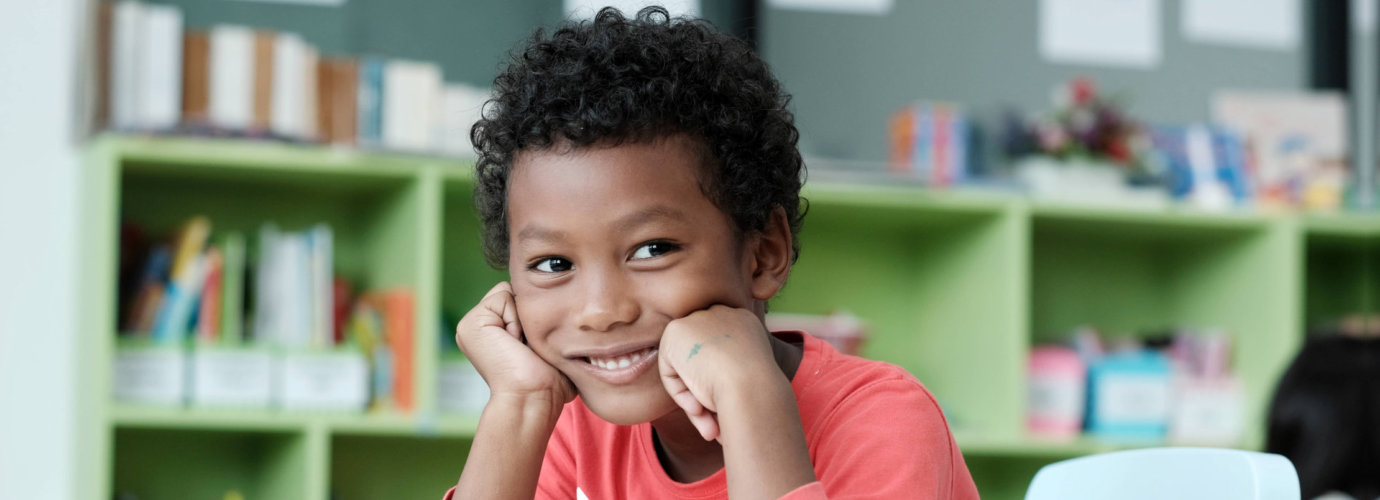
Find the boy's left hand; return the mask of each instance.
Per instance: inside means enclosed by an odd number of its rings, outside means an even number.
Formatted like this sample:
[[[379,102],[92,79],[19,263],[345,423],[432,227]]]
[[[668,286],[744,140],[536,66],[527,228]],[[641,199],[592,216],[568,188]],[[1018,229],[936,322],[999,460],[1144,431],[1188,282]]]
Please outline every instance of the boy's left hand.
[[[695,312],[667,324],[659,346],[659,366],[662,382],[675,403],[686,412],[691,422],[707,441],[717,439],[720,434],[717,413],[728,392],[769,382],[773,373],[785,381],[775,360],[767,331],[759,318],[749,310],[716,305],[706,309]]]

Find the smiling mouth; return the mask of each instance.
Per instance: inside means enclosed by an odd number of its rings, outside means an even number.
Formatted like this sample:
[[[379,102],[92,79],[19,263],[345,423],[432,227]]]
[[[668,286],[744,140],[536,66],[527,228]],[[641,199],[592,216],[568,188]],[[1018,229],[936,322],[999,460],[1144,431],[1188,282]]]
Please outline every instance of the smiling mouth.
[[[591,375],[607,384],[614,385],[621,385],[630,383],[636,380],[656,363],[657,346],[650,346],[634,352],[626,353],[615,356],[591,356],[578,358]]]
[[[596,367],[607,370],[616,370],[622,368],[626,368],[646,358],[654,355],[657,349],[654,347],[649,347],[638,351],[617,356],[607,357],[587,357],[581,358],[586,362]]]

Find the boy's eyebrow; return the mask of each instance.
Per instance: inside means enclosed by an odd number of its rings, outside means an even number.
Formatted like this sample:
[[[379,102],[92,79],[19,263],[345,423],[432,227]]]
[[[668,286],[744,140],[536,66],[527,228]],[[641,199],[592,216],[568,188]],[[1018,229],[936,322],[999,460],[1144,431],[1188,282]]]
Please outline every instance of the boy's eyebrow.
[[[534,240],[552,241],[556,241],[565,239],[566,233],[562,231],[533,226],[528,226],[518,233],[517,238],[518,241]]]
[[[671,219],[684,222],[689,217],[682,211],[666,205],[658,205],[642,209],[619,218],[612,224],[616,232],[626,232],[656,219]],[[536,226],[528,226],[519,232],[516,239],[520,242],[530,240],[556,241],[565,240],[568,234],[564,231]]]
[[[688,219],[687,215],[682,211],[666,205],[656,205],[632,213],[619,218],[614,224],[614,228],[619,232],[625,232],[656,219],[666,218],[684,222]]]

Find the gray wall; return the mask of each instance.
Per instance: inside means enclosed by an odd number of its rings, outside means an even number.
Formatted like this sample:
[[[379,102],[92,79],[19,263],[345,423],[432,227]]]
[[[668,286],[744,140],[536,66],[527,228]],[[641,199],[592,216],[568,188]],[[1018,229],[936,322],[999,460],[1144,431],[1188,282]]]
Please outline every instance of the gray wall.
[[[488,86],[511,49],[540,26],[554,26],[563,18],[563,0],[347,0],[341,8],[228,0],[149,0],[153,3],[177,5],[183,9],[189,28],[204,28],[221,22],[298,33],[327,54],[365,54],[432,61],[441,65],[446,80]],[[737,21],[733,0],[702,0],[702,15],[722,26],[728,26]]]
[[[1103,90],[1127,94],[1133,115],[1151,122],[1178,123],[1209,118],[1208,97],[1219,87],[1299,89],[1308,87],[1307,47],[1302,44],[1292,52],[1234,48],[1187,42],[1179,30],[1179,0],[1162,0],[1162,58],[1159,67],[1149,70],[1124,69],[1045,63],[1038,51],[1038,0],[897,0],[893,13],[884,17],[764,9],[760,14],[759,48],[793,97],[805,154],[833,158],[882,161],[886,156],[886,120],[895,109],[916,98],[961,102],[979,121],[995,126],[1004,104],[1035,112],[1049,109],[1052,87],[1080,75],[1092,76]]]
[[[1307,46],[1288,52],[1234,48],[1188,42],[1179,34],[1179,0],[1162,0],[1162,62],[1156,69],[1142,70],[1044,63],[1038,52],[1038,0],[896,0],[894,11],[888,16],[846,15],[772,9],[759,0],[757,43],[791,94],[802,134],[802,149],[807,155],[878,162],[886,157],[886,120],[895,109],[916,98],[962,102],[978,122],[992,130],[1004,105],[1032,111],[1048,110],[1050,91],[1055,85],[1081,75],[1093,76],[1103,89],[1130,96],[1132,114],[1152,122],[1182,122],[1207,119],[1210,93],[1221,87],[1299,89],[1308,86]],[[488,86],[508,52],[538,26],[555,24],[562,16],[562,0],[348,0],[343,7],[320,7],[226,0],[151,0],[183,6],[189,27],[205,27],[215,23],[236,23],[300,33],[328,54],[370,54],[439,62],[447,80]],[[742,0],[702,0],[704,16],[727,30],[742,24]]]

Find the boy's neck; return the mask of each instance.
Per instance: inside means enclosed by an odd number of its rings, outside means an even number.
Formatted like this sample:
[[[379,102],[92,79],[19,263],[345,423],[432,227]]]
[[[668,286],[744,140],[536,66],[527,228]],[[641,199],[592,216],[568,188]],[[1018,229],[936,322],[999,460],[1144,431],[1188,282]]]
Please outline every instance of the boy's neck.
[[[705,441],[690,422],[682,410],[677,410],[651,422],[653,443],[659,462],[670,478],[681,483],[689,483],[701,480],[714,474],[724,466],[722,449],[718,441]],[[803,357],[803,339],[799,339],[800,343],[786,341],[771,335],[770,340],[776,362],[789,381],[793,379]]]

